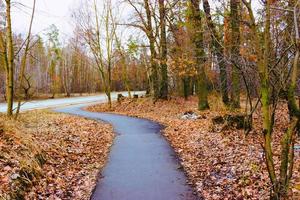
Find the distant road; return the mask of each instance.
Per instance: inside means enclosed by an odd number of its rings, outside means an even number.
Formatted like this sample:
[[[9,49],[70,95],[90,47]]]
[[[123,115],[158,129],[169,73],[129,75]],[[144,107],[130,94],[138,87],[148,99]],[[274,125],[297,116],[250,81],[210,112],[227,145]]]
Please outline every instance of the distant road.
[[[107,102],[107,98],[105,94],[102,94],[93,96],[75,97],[65,98],[53,99],[41,100],[37,100],[26,102],[22,105],[21,110],[22,111],[38,109],[54,108],[58,107],[62,107],[70,105],[80,104],[93,103],[102,103]],[[123,94],[123,96],[128,96],[128,92],[114,92],[110,95],[112,95],[112,100],[116,100],[117,98],[117,94]],[[0,112],[6,112],[7,107],[7,103],[0,103]],[[134,92],[133,90],[132,94],[135,94],[142,95],[146,93],[143,91],[138,91]],[[16,104],[13,105],[16,106]]]

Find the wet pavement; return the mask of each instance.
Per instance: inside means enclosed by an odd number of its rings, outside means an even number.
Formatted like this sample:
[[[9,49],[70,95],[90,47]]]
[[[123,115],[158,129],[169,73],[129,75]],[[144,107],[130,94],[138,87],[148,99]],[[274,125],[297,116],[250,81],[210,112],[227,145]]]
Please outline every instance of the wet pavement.
[[[116,136],[113,146],[112,146],[108,162],[102,173],[91,197],[92,200],[197,200],[198,198],[194,195],[191,187],[186,184],[186,177],[184,173],[180,168],[179,163],[174,152],[159,131],[163,128],[159,124],[148,120],[129,117],[120,115],[105,113],[94,113],[82,110],[85,105],[77,105],[54,110],[56,111],[80,116],[91,119],[104,121],[113,125]]]

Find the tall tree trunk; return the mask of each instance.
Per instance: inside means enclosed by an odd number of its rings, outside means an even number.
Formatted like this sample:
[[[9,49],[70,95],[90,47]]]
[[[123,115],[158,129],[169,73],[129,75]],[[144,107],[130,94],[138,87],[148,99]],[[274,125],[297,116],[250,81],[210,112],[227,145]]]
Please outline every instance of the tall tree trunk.
[[[232,73],[232,84],[231,99],[231,103],[232,107],[237,108],[241,107],[240,106],[240,79],[238,67],[239,66],[240,52],[240,22],[239,20],[240,16],[239,12],[240,4],[240,0],[230,0],[230,8],[231,36],[232,40],[231,41],[231,48],[230,55],[231,53]]]
[[[221,42],[221,38],[219,34],[217,33],[215,25],[212,20],[212,19],[210,11],[210,6],[208,0],[203,0],[203,7],[205,12],[207,23],[209,28],[215,55],[216,55],[220,71],[220,84],[221,88],[222,100],[226,105],[229,104],[227,81],[227,74],[225,58],[224,53],[224,49],[220,42]]]
[[[7,100],[7,114],[8,116],[12,116],[13,114],[13,110],[14,90],[14,54],[13,39],[11,21],[11,2],[10,0],[6,0],[6,19],[7,25],[6,29],[7,45],[7,65],[8,63],[7,70],[6,94]]]
[[[277,191],[277,187],[275,169],[273,158],[272,145],[271,146],[272,138],[272,123],[270,113],[270,100],[269,77],[269,65],[270,45],[270,41],[271,37],[270,30],[270,1],[272,0],[267,0],[266,7],[266,16],[264,34],[264,44],[265,50],[263,54],[263,57],[259,65],[259,70],[261,81],[262,108],[263,116],[263,131],[265,142],[264,146],[266,159],[266,163],[269,171],[269,175],[273,186],[275,191]],[[257,49],[261,47],[257,47]]]
[[[156,61],[157,57],[157,53],[155,47],[155,39],[153,31],[151,9],[149,4],[149,0],[144,0],[144,5],[146,13],[147,23],[146,33],[149,40],[151,57],[150,56],[151,70],[150,75],[151,87],[153,94],[154,98],[157,99],[159,98],[160,94],[159,86],[158,69],[158,65]]]
[[[287,96],[290,119],[290,123],[288,129],[285,133],[282,139],[281,144],[282,145],[281,150],[280,178],[279,179],[279,187],[278,189],[280,193],[276,197],[282,198],[286,198],[288,194],[289,184],[291,178],[292,178],[294,162],[294,145],[296,129],[299,124],[300,115],[300,111],[296,101],[295,95],[295,91],[297,87],[298,73],[299,60],[300,52],[300,42],[299,27],[298,22],[297,15],[299,11],[296,6],[295,3],[290,1],[289,4],[292,7],[294,7],[293,14],[289,16],[293,19],[294,23],[295,29],[295,40],[296,52],[293,63],[291,71],[291,80],[288,91],[288,98]]]
[[[166,26],[166,11],[164,3],[166,1],[162,0],[159,0],[159,6],[160,22],[160,26],[161,36],[160,40],[161,56],[161,66],[160,64],[161,70],[161,83],[160,98],[163,99],[167,99],[168,97],[168,78],[167,59],[167,45]]]
[[[204,110],[209,109],[208,98],[207,77],[205,71],[205,54],[203,40],[203,29],[201,16],[200,9],[199,4],[200,6],[200,1],[198,0],[190,0],[191,20],[192,34],[193,32],[192,40],[194,44],[195,48],[195,52],[197,68],[197,85],[198,105],[198,109],[200,110]]]
[[[251,5],[248,1],[242,0],[247,9],[249,13],[250,21],[250,26],[253,36],[254,45],[257,57],[257,62],[260,79],[260,87],[262,107],[263,125],[264,147],[266,165],[268,170],[269,176],[272,186],[272,191],[278,194],[278,185],[275,170],[272,147],[272,141],[273,121],[270,112],[271,107],[270,104],[269,66],[270,45],[271,45],[270,38],[271,40],[270,25],[271,21],[270,16],[270,8],[271,0],[267,0],[265,9],[266,11],[264,33],[264,46],[265,48],[264,53],[261,48],[260,38],[257,25],[256,26],[255,17]],[[274,196],[270,198],[273,198],[277,199]]]

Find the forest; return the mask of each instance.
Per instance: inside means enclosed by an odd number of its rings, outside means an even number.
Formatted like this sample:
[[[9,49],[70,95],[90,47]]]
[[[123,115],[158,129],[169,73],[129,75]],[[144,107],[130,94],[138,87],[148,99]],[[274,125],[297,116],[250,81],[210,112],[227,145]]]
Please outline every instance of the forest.
[[[299,97],[300,15],[300,0],[76,0],[67,12],[73,32],[62,41],[63,32],[53,23],[40,33],[34,30],[40,11],[38,0],[19,1],[1,0],[0,7],[0,200],[21,199],[117,199],[260,199],[300,199],[300,101]],[[25,9],[29,18],[25,32],[16,32],[14,17],[16,8]],[[145,136],[148,132],[162,134],[160,140],[153,134]],[[169,161],[170,157],[175,155],[177,161]],[[62,2],[55,7],[68,6]]]

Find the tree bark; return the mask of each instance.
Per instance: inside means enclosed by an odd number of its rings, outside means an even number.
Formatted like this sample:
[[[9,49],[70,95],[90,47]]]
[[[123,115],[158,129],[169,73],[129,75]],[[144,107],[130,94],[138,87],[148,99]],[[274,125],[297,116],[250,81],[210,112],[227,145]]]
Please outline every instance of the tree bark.
[[[220,44],[221,40],[221,36],[217,33],[215,25],[212,20],[211,14],[210,11],[210,6],[208,0],[203,0],[203,7],[205,12],[207,23],[208,26],[210,30],[210,34],[212,39],[212,43],[214,50],[215,55],[216,55],[220,71],[220,84],[221,88],[222,100],[226,105],[229,104],[228,90],[227,83],[227,74],[225,58],[223,46]]]
[[[160,28],[161,36],[160,40],[161,56],[161,66],[160,64],[161,70],[161,81],[160,98],[163,99],[167,99],[168,97],[168,75],[167,56],[167,45],[166,26],[166,16],[165,1],[163,0],[159,0],[159,4],[160,24]]]
[[[144,0],[144,9],[145,7],[147,21],[146,34],[149,40],[151,57],[150,56],[151,70],[150,78],[151,84],[151,88],[155,99],[158,99],[160,95],[158,73],[158,65],[156,61],[157,57],[157,53],[155,47],[155,38],[153,33],[152,18],[149,2],[149,0]]]
[[[7,44],[7,65],[8,63],[7,70],[7,79],[6,88],[7,106],[7,114],[9,117],[13,115],[13,110],[14,90],[14,54],[13,39],[11,21],[11,2],[10,0],[6,0],[6,17],[7,25],[6,30]]]
[[[298,21],[297,17],[298,10],[295,4],[294,4],[291,1],[289,5],[294,5],[293,16],[292,14],[291,17],[294,16],[294,23],[296,35],[295,38],[296,53],[294,59],[291,71],[291,81],[289,86],[287,98],[290,117],[290,123],[288,129],[285,133],[281,141],[281,161],[280,168],[279,189],[278,187],[279,194],[276,195],[279,197],[283,197],[283,198],[287,197],[288,193],[290,179],[292,178],[294,162],[294,140],[297,126],[299,126],[300,112],[299,108],[296,101],[295,95],[295,91],[297,87],[298,74],[298,70],[300,51],[300,41]]]
[[[250,19],[250,28],[252,32],[253,36],[254,45],[257,57],[257,62],[260,79],[260,87],[262,107],[263,125],[264,146],[265,158],[270,180],[273,187],[273,191],[278,192],[278,185],[276,179],[275,167],[274,164],[272,146],[272,137],[273,125],[270,110],[269,72],[269,65],[270,43],[270,11],[270,6],[271,0],[267,0],[265,9],[266,9],[265,23],[264,32],[264,45],[266,51],[262,52],[259,34],[252,8],[250,3],[245,0],[242,0],[246,7],[248,11]]]
[[[31,19],[28,31],[26,44],[23,57],[22,56],[21,64],[21,68],[19,76],[18,94],[18,102],[17,109],[15,114],[15,118],[17,118],[20,111],[21,105],[22,98],[21,100],[22,87],[24,80],[25,73],[26,67],[27,57],[30,45],[30,41],[31,33],[33,22],[35,12],[36,0],[34,0],[33,3],[33,8],[31,16]]]
[[[239,20],[240,16],[239,12],[240,4],[240,0],[230,0],[230,7],[231,37],[231,49],[230,54],[231,54],[232,74],[232,81],[231,102],[231,106],[234,108],[240,108],[240,79],[238,65],[239,65],[240,53],[240,22]]]
[[[198,109],[200,110],[204,110],[209,109],[208,98],[207,77],[205,71],[205,56],[203,40],[203,31],[202,20],[199,6],[200,2],[199,0],[190,0],[191,20],[192,34],[193,32],[192,40],[194,44],[197,68],[197,85],[198,105]]]

